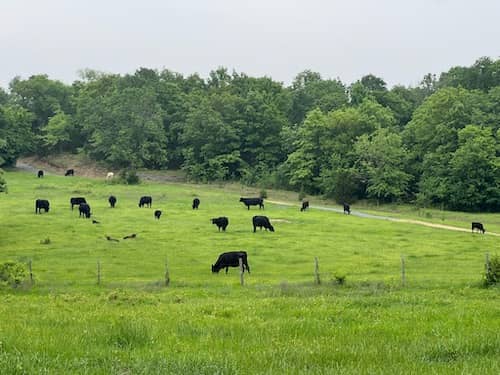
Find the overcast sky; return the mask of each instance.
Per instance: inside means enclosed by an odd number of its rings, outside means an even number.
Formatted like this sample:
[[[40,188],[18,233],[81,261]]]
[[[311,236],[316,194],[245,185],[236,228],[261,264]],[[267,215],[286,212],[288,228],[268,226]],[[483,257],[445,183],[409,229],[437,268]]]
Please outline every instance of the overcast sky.
[[[371,72],[390,84],[416,85],[427,72],[438,74],[456,65],[469,66],[480,56],[500,57],[500,0],[221,0],[0,0],[0,86],[7,88],[9,80],[18,75],[23,78],[42,73],[69,83],[78,78],[78,70],[86,68],[115,73],[133,73],[138,67],[165,68],[187,75],[197,72],[205,78],[209,71],[221,66],[253,76],[269,76],[288,85],[296,74],[306,69],[317,71],[325,78],[338,78],[348,84]]]

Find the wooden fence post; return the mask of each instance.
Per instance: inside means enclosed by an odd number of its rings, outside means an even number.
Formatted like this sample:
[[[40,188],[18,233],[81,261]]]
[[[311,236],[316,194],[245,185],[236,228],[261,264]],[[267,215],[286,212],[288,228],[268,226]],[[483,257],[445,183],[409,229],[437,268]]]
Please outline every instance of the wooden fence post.
[[[490,270],[490,263],[489,256],[489,252],[486,252],[485,255],[485,273],[488,274]]]
[[[319,264],[318,259],[319,258],[315,257],[315,283],[318,285],[322,284],[321,283],[319,271]]]
[[[97,284],[100,285],[101,281],[101,272],[100,261],[98,261],[97,264]]]
[[[402,285],[404,288],[406,280],[405,269],[405,260],[403,255],[401,255],[401,271]]]
[[[240,282],[243,287],[244,284],[244,273],[243,262],[242,257],[239,257],[239,261],[240,277]]]
[[[170,278],[169,274],[168,263],[166,259],[165,264],[165,286],[168,287],[170,282]]]
[[[32,286],[34,283],[33,279],[32,266],[32,261],[30,258],[28,265],[29,268],[30,282]]]

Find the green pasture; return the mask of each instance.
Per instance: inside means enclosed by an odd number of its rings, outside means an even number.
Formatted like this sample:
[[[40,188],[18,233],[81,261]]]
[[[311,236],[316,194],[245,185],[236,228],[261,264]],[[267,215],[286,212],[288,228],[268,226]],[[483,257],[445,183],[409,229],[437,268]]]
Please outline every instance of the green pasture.
[[[317,210],[299,212],[299,207],[267,203],[264,212],[238,202],[240,196],[256,196],[258,189],[230,186],[146,183],[136,186],[109,184],[103,180],[47,175],[43,180],[25,172],[6,172],[9,193],[0,195],[0,261],[32,262],[34,285],[0,289],[0,373],[137,374],[166,373],[233,374],[274,373],[278,374],[407,373],[467,373],[495,374],[500,372],[500,303],[498,287],[484,289],[481,284],[485,253],[498,254],[498,237],[437,229]],[[245,285],[241,287],[238,269],[230,269],[228,274],[211,274],[210,267],[221,252],[240,249],[247,251],[251,274],[245,274]],[[85,196],[99,225],[78,217],[78,210],[70,211],[70,196]],[[253,231],[251,218],[258,213],[268,215],[277,232]],[[48,214],[35,215],[34,200],[48,199],[52,206]],[[218,232],[210,217],[229,216],[228,232]],[[153,196],[153,209],[137,207],[141,195]],[[318,257],[321,285],[314,285],[314,257]],[[113,193],[118,199],[116,209],[110,209],[106,198]],[[283,200],[284,193],[268,191],[269,199]],[[200,197],[200,210],[191,210],[192,198]],[[155,208],[164,211],[159,222],[152,217]],[[405,286],[401,279],[401,256],[405,261]],[[164,284],[166,265],[171,278],[168,288]],[[101,283],[97,286],[97,262],[101,270]],[[136,239],[122,240],[124,235],[136,233]],[[490,215],[492,223],[500,222],[500,215]],[[336,283],[339,276],[346,276],[344,285]],[[121,241],[106,241],[105,234]],[[468,216],[454,221],[466,223]]]

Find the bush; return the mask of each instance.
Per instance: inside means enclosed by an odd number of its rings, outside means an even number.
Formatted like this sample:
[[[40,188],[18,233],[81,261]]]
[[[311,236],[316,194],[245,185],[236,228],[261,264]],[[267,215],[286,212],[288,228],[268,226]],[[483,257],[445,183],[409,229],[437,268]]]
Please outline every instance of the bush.
[[[267,196],[267,191],[265,189],[261,189],[259,195],[259,197],[263,199],[267,199],[268,195]]]
[[[497,284],[500,280],[500,257],[498,256],[494,256],[489,260],[489,265],[486,270],[484,275],[484,279],[483,281],[485,286],[491,286]]]
[[[19,285],[25,280],[26,276],[26,272],[24,264],[13,262],[6,262],[0,265],[0,285],[5,285],[15,287]]]
[[[131,185],[135,185],[140,184],[140,178],[135,170],[122,170],[120,173],[120,179],[119,177],[120,182],[126,184]]]
[[[338,285],[342,285],[345,284],[346,276],[345,274],[335,274],[334,276],[335,280]]]
[[[298,195],[298,200],[300,201],[304,201],[302,200],[306,197],[306,193],[304,191],[300,191]]]

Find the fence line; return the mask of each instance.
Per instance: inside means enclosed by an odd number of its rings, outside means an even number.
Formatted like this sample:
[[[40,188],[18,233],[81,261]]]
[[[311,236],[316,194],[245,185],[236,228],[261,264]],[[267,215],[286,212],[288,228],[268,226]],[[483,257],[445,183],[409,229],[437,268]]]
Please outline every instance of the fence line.
[[[330,261],[326,267],[323,262],[323,274],[320,273],[318,257],[314,257],[313,281],[315,285],[320,285],[324,281],[330,277],[332,282],[338,281],[338,277],[348,282],[382,282],[389,281],[393,283],[400,279],[400,286],[405,287],[422,283],[430,283],[439,284],[443,282],[447,284],[474,282],[481,282],[481,269],[488,273],[490,266],[490,253],[485,252],[483,262],[478,261],[476,267],[462,268],[459,260],[452,264],[446,263],[449,267],[426,267],[430,263],[435,263],[431,258],[428,263],[422,263],[422,258],[414,262],[411,258],[401,254],[399,266],[396,259],[388,260],[370,263],[371,267],[362,267],[354,268],[352,272],[342,270],[342,261],[335,261],[336,268],[332,267]],[[130,278],[142,283],[154,283],[167,287],[171,285],[170,266],[165,258],[163,279],[163,283],[157,279],[155,281],[143,276],[139,278],[131,276],[124,276],[120,269],[106,267],[106,283],[103,283],[103,269],[101,259],[94,263],[95,267],[93,272],[86,266],[74,271],[83,274],[93,274],[98,285],[123,284],[131,283]],[[37,263],[30,259],[27,263],[30,284],[35,286],[35,276],[37,280],[36,284],[40,286],[60,283],[68,285],[68,280],[48,280],[43,276],[50,275],[50,270],[45,266],[42,273],[37,273]],[[239,280],[241,285],[245,285],[243,264],[239,261]],[[81,277],[71,280],[71,284],[83,284],[93,280]],[[304,281],[304,274],[295,273],[289,276],[291,280]],[[179,280],[184,286],[186,280]],[[279,276],[287,276],[280,272]],[[118,275],[122,278],[112,278]],[[158,276],[162,275],[160,270]],[[353,267],[350,259],[350,266]]]

